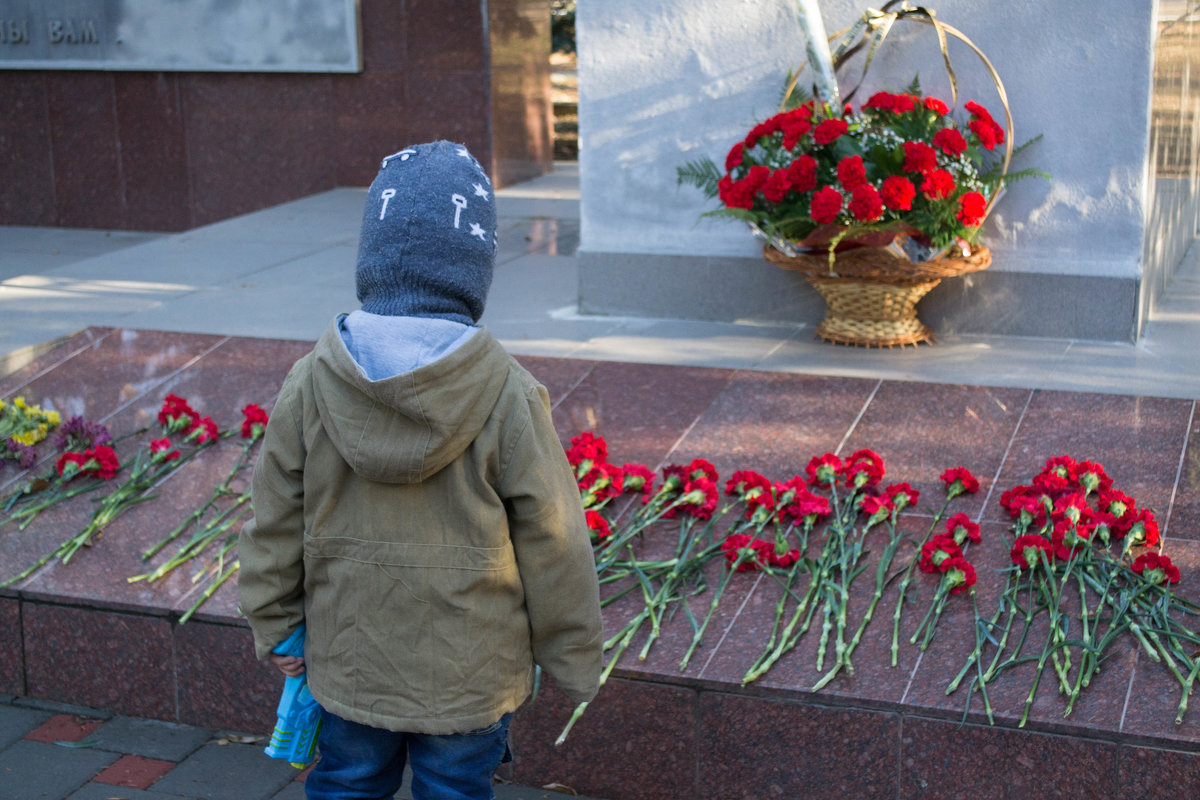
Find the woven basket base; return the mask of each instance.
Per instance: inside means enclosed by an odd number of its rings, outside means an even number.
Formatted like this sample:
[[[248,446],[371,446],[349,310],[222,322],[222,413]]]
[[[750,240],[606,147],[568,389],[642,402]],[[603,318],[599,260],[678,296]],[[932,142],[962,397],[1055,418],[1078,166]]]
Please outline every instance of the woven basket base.
[[[916,305],[920,299],[941,281],[934,280],[906,285],[895,285],[856,280],[852,278],[821,278],[806,276],[807,280],[823,295],[827,306],[826,315],[815,334],[826,341],[847,345],[889,347],[934,341],[934,334],[917,318]]]

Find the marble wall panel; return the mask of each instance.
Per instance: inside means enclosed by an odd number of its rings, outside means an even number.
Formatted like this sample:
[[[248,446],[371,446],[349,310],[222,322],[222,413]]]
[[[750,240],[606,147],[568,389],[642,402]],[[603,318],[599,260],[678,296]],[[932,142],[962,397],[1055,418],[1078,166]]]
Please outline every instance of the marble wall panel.
[[[523,708],[513,724],[514,780],[523,785],[539,786],[552,782],[565,784],[581,794],[597,797],[634,798],[641,800],[673,800],[680,797],[693,797],[699,744],[694,691],[653,683],[612,679],[601,690],[604,699],[597,698],[571,730],[563,745],[553,745],[570,716],[574,705],[554,687]]]
[[[173,73],[137,73],[121,76],[112,83],[118,126],[120,169],[124,181],[128,220],[137,222],[137,227],[150,230],[181,230],[190,226],[187,185],[187,143],[178,75]]]
[[[255,659],[251,632],[243,625],[219,625],[195,620],[175,627],[173,633],[177,662],[179,697],[178,722],[259,735],[269,735],[275,724],[275,714],[283,684],[283,677],[274,667]]]
[[[7,111],[0,116],[0,140],[5,142],[6,153],[0,176],[0,218],[4,224],[45,226],[56,224],[57,218],[54,200],[54,163],[50,146],[51,126],[45,72],[0,71],[0,103]]]
[[[0,693],[15,695],[25,695],[24,666],[24,652],[22,639],[20,603],[17,599],[3,598],[0,602]]]
[[[1062,799],[1112,795],[1117,779],[1118,748],[1115,744],[1012,730],[906,717],[901,731],[900,798],[988,797],[1000,800],[1024,800],[1028,798]]]
[[[191,187],[191,224],[202,225],[318,192],[334,186],[335,162],[320,156],[330,145],[333,127],[328,111],[331,106],[331,84],[328,76],[296,79],[286,75],[194,73],[181,80],[187,141],[188,182]]]
[[[724,693],[704,693],[700,695],[697,725],[701,757],[696,797],[708,799],[794,797],[810,800],[841,800],[847,797],[883,798],[896,796],[900,719],[894,715],[748,698]]]
[[[49,72],[47,78],[49,115],[51,124],[50,148],[54,169],[55,224],[65,227],[125,228],[127,219],[126,188],[121,175],[116,143],[119,136],[111,72]]]
[[[22,608],[27,694],[32,697],[84,705],[126,715],[171,720],[176,718],[176,682],[170,623],[163,618],[37,603],[24,603]]]

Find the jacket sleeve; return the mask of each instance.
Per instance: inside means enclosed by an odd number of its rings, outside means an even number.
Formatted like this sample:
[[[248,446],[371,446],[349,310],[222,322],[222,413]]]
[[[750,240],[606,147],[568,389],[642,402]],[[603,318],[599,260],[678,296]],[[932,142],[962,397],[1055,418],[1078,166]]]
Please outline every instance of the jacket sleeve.
[[[510,533],[526,598],[534,659],[576,703],[592,700],[598,689],[602,657],[602,631],[597,574],[578,488],[551,420],[547,392],[539,385],[528,399],[529,422],[519,434],[507,460],[501,489],[508,507]]]
[[[266,427],[260,453],[254,468],[251,490],[254,517],[244,525],[239,535],[238,551],[240,562],[238,581],[240,605],[253,631],[257,658],[264,659],[304,620],[304,595],[303,536],[304,532],[303,479],[305,452],[294,381],[289,374]]]

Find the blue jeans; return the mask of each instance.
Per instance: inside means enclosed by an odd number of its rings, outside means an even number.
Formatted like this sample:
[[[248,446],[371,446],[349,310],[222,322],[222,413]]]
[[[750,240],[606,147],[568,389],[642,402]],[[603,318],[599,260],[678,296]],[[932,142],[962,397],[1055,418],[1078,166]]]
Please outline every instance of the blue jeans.
[[[305,788],[307,800],[390,800],[400,788],[406,760],[411,764],[413,797],[417,800],[494,800],[492,778],[499,764],[510,759],[507,742],[512,713],[505,714],[499,721],[483,729],[462,734],[440,735],[393,732],[345,720],[322,709],[321,729],[318,739],[319,760],[306,779]]]

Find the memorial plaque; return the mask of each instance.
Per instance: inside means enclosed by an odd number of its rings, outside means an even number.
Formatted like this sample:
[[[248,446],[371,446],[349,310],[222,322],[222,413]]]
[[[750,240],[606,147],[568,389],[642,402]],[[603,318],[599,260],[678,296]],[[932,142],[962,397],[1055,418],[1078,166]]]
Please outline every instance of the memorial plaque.
[[[362,68],[358,0],[0,0],[0,69],[37,69],[278,72],[359,72]]]

